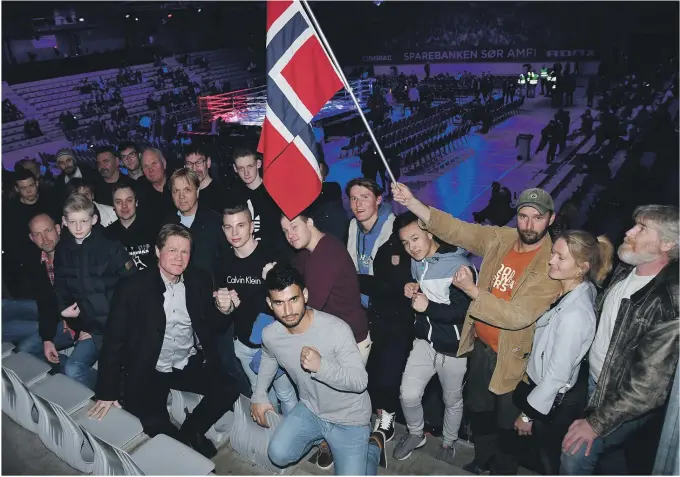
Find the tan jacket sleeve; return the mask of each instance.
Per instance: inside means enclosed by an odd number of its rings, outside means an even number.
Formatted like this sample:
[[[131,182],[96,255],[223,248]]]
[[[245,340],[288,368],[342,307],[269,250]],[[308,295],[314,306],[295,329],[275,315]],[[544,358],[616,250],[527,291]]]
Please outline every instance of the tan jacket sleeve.
[[[496,297],[489,291],[480,289],[477,299],[473,300],[468,311],[469,315],[473,318],[499,328],[507,330],[520,330],[526,328],[537,321],[556,299],[560,292],[560,286],[558,281],[551,280],[547,275],[540,275],[535,272],[530,272],[531,274],[522,285],[522,289],[517,291],[510,302]]]
[[[449,214],[430,206],[430,219],[426,225],[423,221],[418,221],[420,226],[440,239],[450,244],[461,247],[478,256],[483,256],[490,245],[493,241],[499,228],[491,226],[484,226],[465,222],[458,219]]]

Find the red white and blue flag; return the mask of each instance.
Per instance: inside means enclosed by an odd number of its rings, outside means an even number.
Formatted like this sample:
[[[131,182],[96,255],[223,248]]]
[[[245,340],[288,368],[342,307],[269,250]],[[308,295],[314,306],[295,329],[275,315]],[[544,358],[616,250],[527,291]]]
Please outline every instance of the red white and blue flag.
[[[298,0],[285,1],[267,0],[266,62],[267,74],[267,107],[258,149],[263,155],[263,178],[266,189],[288,218],[292,219],[309,206],[320,194],[322,183],[314,135],[311,124],[313,118],[343,85],[339,75],[328,57],[308,16]]]

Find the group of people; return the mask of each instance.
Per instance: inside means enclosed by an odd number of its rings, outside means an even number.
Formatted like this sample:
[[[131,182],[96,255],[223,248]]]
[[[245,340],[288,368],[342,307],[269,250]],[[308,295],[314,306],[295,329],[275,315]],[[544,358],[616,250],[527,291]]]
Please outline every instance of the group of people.
[[[269,411],[284,414],[267,447],[270,460],[279,467],[291,466],[318,445],[317,465],[343,475],[375,475],[379,466],[387,466],[386,441],[399,437],[392,458],[405,460],[426,443],[423,399],[428,382],[437,374],[443,392],[443,439],[436,458],[453,465],[464,407],[469,414],[475,446],[475,459],[463,468],[471,473],[516,473],[525,436],[535,435],[545,473],[592,474],[599,460],[662,409],[672,383],[678,359],[677,293],[678,211],[674,206],[648,205],[636,208],[633,225],[617,252],[621,263],[598,296],[613,266],[614,247],[607,239],[582,231],[563,231],[553,242],[547,230],[555,218],[554,201],[543,189],[526,189],[516,201],[516,228],[469,224],[420,202],[404,184],[391,184],[392,199],[409,210],[395,216],[375,180],[352,179],[344,189],[352,213],[348,225],[339,184],[325,181],[319,199],[296,217],[284,216],[263,185],[260,157],[250,149],[235,149],[232,167],[239,180],[229,189],[211,176],[211,152],[196,144],[185,151],[183,167],[170,174],[162,152],[127,143],[97,151],[97,171],[87,169],[68,148],[56,154],[61,173],[49,199],[40,191],[34,172],[19,166],[14,175],[15,199],[4,203],[3,269],[11,298],[3,300],[3,340],[52,364],[56,369],[94,389],[97,400],[89,415],[101,419],[112,406],[121,406],[138,417],[150,437],[164,432],[211,458],[218,452],[204,434],[243,394],[251,397],[251,418],[265,427]],[[179,430],[170,422],[165,402],[170,389],[191,391],[204,396]],[[395,419],[404,421],[408,432],[397,437]],[[470,253],[483,258],[479,271],[471,264]],[[68,358],[58,352],[73,346]]]

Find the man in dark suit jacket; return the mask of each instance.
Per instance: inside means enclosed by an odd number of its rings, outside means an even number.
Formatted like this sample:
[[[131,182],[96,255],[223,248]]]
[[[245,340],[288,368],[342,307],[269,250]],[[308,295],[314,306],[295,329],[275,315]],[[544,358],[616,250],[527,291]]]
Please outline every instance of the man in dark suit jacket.
[[[121,375],[124,395],[124,407],[140,419],[145,432],[151,436],[163,433],[179,440],[209,458],[217,453],[214,445],[204,436],[208,429],[232,407],[239,394],[233,382],[219,371],[219,359],[215,337],[217,332],[231,321],[223,319],[213,301],[214,287],[209,275],[198,269],[187,268],[190,259],[192,238],[191,233],[181,225],[169,224],[162,227],[156,242],[159,269],[151,267],[119,283],[114,295],[99,363],[99,372],[96,390],[97,402],[90,412],[90,416],[101,419],[113,405],[119,406]],[[202,394],[203,398],[178,431],[171,423],[166,406],[169,389],[177,389]]]

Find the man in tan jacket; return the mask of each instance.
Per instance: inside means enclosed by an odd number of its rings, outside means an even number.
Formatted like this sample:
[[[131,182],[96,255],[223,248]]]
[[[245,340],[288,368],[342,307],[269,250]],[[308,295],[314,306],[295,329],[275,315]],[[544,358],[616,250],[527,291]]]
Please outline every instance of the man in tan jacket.
[[[512,444],[517,441],[513,423],[520,411],[512,404],[512,392],[522,378],[531,349],[535,323],[560,294],[560,284],[548,277],[548,266],[552,245],[548,230],[554,219],[554,204],[550,194],[541,189],[528,189],[521,194],[517,204],[517,228],[484,226],[461,221],[416,199],[406,185],[396,183],[393,187],[393,198],[420,218],[420,226],[444,241],[464,248],[483,258],[478,283],[474,283],[470,270],[462,266],[453,278],[453,283],[472,299],[461,333],[458,356],[468,355],[468,375],[466,403],[469,411],[475,442],[475,459],[462,469],[478,475],[488,470],[495,474],[517,474],[518,462]]]

